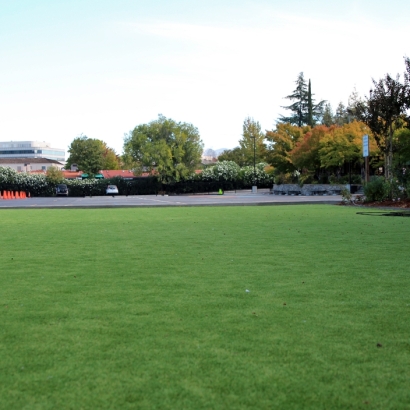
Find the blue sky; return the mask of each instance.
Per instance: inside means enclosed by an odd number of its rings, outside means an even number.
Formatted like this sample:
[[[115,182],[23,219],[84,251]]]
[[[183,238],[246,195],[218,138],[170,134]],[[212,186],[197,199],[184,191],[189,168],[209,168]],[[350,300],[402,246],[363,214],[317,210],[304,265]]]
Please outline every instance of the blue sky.
[[[386,73],[404,73],[403,56],[410,56],[410,1],[346,1],[342,2],[289,0],[285,3],[277,1],[162,1],[92,0],[48,1],[44,0],[18,1],[0,0],[0,140],[38,140],[51,142],[54,146],[66,148],[75,137],[82,133],[89,137],[101,139],[118,152],[122,153],[123,135],[137,125],[154,120],[160,113],[175,120],[193,123],[199,130],[206,148],[233,148],[241,137],[243,119],[249,115],[260,122],[263,130],[273,128],[279,115],[286,112],[280,107],[289,103],[282,98],[294,90],[294,82],[299,72],[311,79],[313,92],[318,100],[327,99],[334,109],[341,100],[345,105],[354,87],[363,95],[369,91],[372,77],[378,79]]]

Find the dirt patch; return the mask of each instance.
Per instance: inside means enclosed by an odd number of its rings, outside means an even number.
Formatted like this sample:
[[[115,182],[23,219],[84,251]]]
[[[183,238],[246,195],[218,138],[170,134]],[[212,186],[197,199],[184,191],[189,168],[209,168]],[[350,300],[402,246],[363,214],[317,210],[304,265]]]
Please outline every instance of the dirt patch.
[[[395,208],[406,209],[410,209],[410,199],[406,199],[404,200],[399,200],[401,201],[395,200],[389,200],[383,201],[369,202],[363,203],[362,206],[369,207],[382,207]]]
[[[338,205],[347,206],[356,206],[372,208],[383,208],[404,209],[410,209],[410,199],[396,200],[375,201],[373,202],[363,202],[363,196],[357,197],[358,198],[353,198],[352,202],[342,202]]]

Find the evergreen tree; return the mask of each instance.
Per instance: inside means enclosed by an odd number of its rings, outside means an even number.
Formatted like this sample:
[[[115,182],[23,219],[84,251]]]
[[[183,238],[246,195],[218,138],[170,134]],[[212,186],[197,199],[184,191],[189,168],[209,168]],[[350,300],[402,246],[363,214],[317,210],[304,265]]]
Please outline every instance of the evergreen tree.
[[[296,88],[291,95],[286,96],[285,98],[295,102],[288,106],[283,106],[281,107],[292,112],[292,116],[286,117],[281,115],[280,120],[300,127],[306,123],[307,98],[308,92],[307,85],[304,76],[303,72],[300,72],[298,77],[296,81]]]
[[[334,119],[334,123],[339,126],[342,126],[348,123],[349,123],[349,119],[347,111],[345,105],[341,102],[340,102],[337,107]]]
[[[307,86],[303,72],[301,72],[296,81],[296,88],[291,95],[286,96],[285,98],[295,102],[288,106],[281,106],[293,113],[287,117],[281,115],[280,121],[301,127],[301,126],[306,125],[312,126],[322,119],[325,101],[321,101],[317,104],[314,103],[313,95],[311,91],[311,83],[310,78]]]
[[[357,88],[354,88],[348,99],[348,105],[346,109],[346,113],[348,120],[348,122],[356,121],[360,121],[360,117],[357,112],[355,107],[363,102],[356,89]]]
[[[328,127],[334,124],[334,117],[332,108],[330,103],[326,103],[324,106],[324,109],[322,118],[321,123],[324,125],[328,126]]]
[[[313,105],[312,100],[311,85],[311,81],[309,78],[308,89],[308,110],[307,125],[313,127],[314,124],[313,119]]]

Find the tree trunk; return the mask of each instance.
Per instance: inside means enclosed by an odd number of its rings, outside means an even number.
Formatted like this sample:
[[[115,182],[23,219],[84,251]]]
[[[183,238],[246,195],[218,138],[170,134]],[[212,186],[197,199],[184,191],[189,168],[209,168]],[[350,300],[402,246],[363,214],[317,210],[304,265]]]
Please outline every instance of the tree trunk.
[[[386,167],[386,171],[385,176],[386,174],[386,179],[388,180],[392,179],[393,175],[393,133],[392,126],[390,123],[389,130],[389,134],[387,156]]]

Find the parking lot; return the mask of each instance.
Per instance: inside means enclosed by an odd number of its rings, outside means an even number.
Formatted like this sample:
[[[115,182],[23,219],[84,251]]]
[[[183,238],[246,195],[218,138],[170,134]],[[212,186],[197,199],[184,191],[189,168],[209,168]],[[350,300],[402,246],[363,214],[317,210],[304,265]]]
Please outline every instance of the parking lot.
[[[270,194],[268,190],[261,190],[256,193],[248,191],[227,192],[223,195],[213,194],[205,194],[162,196],[161,195],[111,196],[75,197],[36,197],[24,199],[5,200],[0,199],[0,209],[19,208],[108,208],[131,207],[159,207],[182,206],[229,206],[260,205],[321,204],[336,204],[341,202],[341,195],[336,195],[328,196],[274,195]]]

